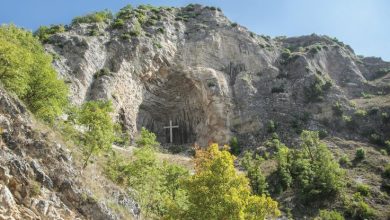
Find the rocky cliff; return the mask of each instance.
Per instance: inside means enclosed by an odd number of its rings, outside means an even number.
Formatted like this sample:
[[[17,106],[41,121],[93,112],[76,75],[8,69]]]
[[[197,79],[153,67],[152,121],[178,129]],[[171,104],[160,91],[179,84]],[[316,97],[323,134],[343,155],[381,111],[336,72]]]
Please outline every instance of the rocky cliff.
[[[97,166],[82,171],[79,163],[80,153],[68,144],[63,142],[61,136],[54,132],[46,126],[36,121],[18,99],[11,96],[0,86],[0,159],[0,219],[16,220],[51,219],[128,219],[128,216],[136,216],[139,212],[136,204],[124,191],[107,180],[100,173],[97,175],[93,173]],[[126,212],[120,212],[114,209],[115,205],[123,207]],[[95,185],[101,182],[105,187]]]
[[[72,92],[71,100],[77,104],[93,99],[111,99],[115,107],[115,118],[134,136],[141,127],[145,127],[156,133],[162,143],[170,142],[168,130],[163,128],[171,121],[180,128],[174,130],[174,144],[188,144],[196,142],[204,146],[209,140],[227,144],[232,136],[236,136],[249,147],[264,139],[267,133],[267,125],[271,120],[277,125],[278,133],[288,140],[292,131],[307,128],[318,130],[323,129],[334,134],[338,132],[333,126],[339,119],[332,121],[332,106],[340,102],[344,112],[353,113],[355,106],[349,100],[358,98],[365,94],[373,94],[388,97],[390,76],[388,72],[390,64],[378,58],[365,58],[355,55],[350,47],[330,37],[314,35],[289,38],[281,37],[272,39],[269,37],[256,35],[245,28],[228,20],[219,9],[197,5],[190,5],[183,8],[139,8],[129,12],[121,27],[115,26],[115,21],[88,24],[82,23],[68,26],[66,32],[52,36],[45,48],[56,56],[54,66],[70,85]],[[383,135],[388,134],[388,129],[383,130],[374,126],[369,128]]]

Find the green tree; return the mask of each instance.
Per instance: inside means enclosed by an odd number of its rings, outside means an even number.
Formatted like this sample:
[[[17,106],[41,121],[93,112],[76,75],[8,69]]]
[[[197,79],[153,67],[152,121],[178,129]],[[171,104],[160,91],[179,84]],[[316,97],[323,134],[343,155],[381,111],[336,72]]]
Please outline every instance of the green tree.
[[[243,174],[238,174],[234,167],[234,157],[227,150],[220,151],[217,144],[213,144],[206,150],[197,150],[196,154],[195,165],[196,173],[185,182],[185,188],[188,192],[189,205],[187,210],[184,211],[184,219],[263,219],[267,217],[274,217],[279,215],[280,213],[277,207],[277,203],[270,198],[265,196],[259,196],[251,195],[248,179]]]
[[[111,118],[110,114],[112,111],[112,106],[111,102],[105,101],[90,101],[82,104],[78,117],[78,123],[85,127],[85,131],[82,135],[81,139],[83,144],[84,163],[83,167],[85,168],[88,164],[92,155],[96,155],[103,151],[107,151],[111,148],[112,144],[115,139],[114,132],[114,125]]]
[[[0,28],[0,80],[6,89],[15,93],[20,99],[24,101],[30,110],[40,118],[48,122],[52,122],[57,116],[61,114],[68,102],[67,98],[68,90],[65,84],[62,80],[58,79],[57,74],[51,65],[52,59],[44,50],[39,41],[29,32],[12,25],[2,25]]]
[[[260,195],[264,194],[268,194],[268,184],[265,177],[262,172],[261,167],[260,167],[263,160],[259,155],[253,155],[253,152],[248,151],[246,152],[245,152],[243,157],[240,161],[240,165],[246,170],[246,174],[249,180],[250,185],[252,190],[254,194]]]
[[[344,178],[345,172],[340,168],[338,163],[334,159],[332,154],[324,143],[319,140],[318,132],[312,131],[303,131],[301,135],[301,149],[293,152],[291,162],[291,173],[303,197],[307,199],[323,197],[322,198],[330,197],[338,193],[344,185]]]

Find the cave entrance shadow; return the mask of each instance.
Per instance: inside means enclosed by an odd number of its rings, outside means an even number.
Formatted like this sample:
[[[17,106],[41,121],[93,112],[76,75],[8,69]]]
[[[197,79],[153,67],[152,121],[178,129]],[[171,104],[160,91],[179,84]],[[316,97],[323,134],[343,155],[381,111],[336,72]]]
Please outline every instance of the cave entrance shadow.
[[[170,133],[169,129],[164,129],[165,126],[169,126],[169,121],[172,120],[172,125],[178,125],[178,128],[173,128],[173,145],[187,145],[196,142],[197,136],[197,127],[201,121],[205,119],[205,114],[202,105],[203,95],[201,87],[197,86],[195,79],[188,77],[185,73],[177,72],[173,72],[168,75],[165,81],[153,81],[148,83],[143,92],[143,100],[139,108],[136,122],[138,131],[143,127],[155,133],[159,142],[163,145],[170,145]]]

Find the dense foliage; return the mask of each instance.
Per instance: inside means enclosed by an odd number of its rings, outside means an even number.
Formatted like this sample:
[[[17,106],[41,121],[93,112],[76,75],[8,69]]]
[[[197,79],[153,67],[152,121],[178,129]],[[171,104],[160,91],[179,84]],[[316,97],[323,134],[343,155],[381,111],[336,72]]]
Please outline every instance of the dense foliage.
[[[107,22],[113,18],[112,12],[108,10],[103,10],[105,11],[100,11],[88,14],[84,16],[75,17],[72,21],[72,25],[76,24],[87,23],[94,23],[103,22]]]
[[[134,152],[131,161],[114,154],[109,160],[106,167],[106,173],[111,179],[120,184],[134,189],[134,196],[140,204],[144,216],[148,218],[179,219],[263,219],[267,217],[274,217],[280,214],[275,201],[264,195],[260,196],[252,195],[248,179],[243,174],[238,174],[234,167],[234,157],[226,150],[220,151],[218,145],[214,144],[205,150],[197,149],[195,160],[195,175],[190,175],[187,169],[175,164],[160,160],[158,156],[158,143],[154,134],[142,128],[141,136],[137,141],[138,148]]]
[[[310,131],[303,131],[301,135],[301,147],[295,150],[289,149],[283,146],[278,149],[277,159],[278,163],[278,174],[284,189],[294,184],[294,188],[297,189],[303,199],[308,201],[314,198],[318,201],[318,198],[328,198],[337,194],[344,185],[343,177],[345,172],[340,168],[338,163],[334,160],[333,156],[325,144],[321,142],[318,136],[318,132]]]
[[[15,93],[18,97],[24,101],[30,110],[40,118],[51,123],[63,111],[63,107],[67,105],[67,87],[63,81],[59,80],[55,71],[51,65],[52,60],[51,56],[47,55],[39,41],[29,32],[12,25],[4,25],[0,27],[0,80],[6,89]]]
[[[140,204],[144,216],[150,218],[156,218],[159,216],[168,216],[173,208],[182,208],[186,203],[186,196],[179,182],[189,175],[189,171],[183,167],[178,165],[159,160],[157,156],[158,148],[158,143],[154,134],[143,128],[140,137],[137,141],[138,148],[134,150],[134,152],[132,160],[128,160],[115,154],[109,159],[106,168],[106,174],[113,180],[121,185],[130,187],[135,190],[134,196]]]
[[[62,25],[53,25],[51,26],[40,26],[37,31],[34,32],[34,36],[35,36],[43,43],[48,43],[51,36],[55,34],[65,32],[65,27]]]
[[[234,157],[226,150],[219,150],[218,144],[212,144],[207,150],[197,150],[195,160],[195,174],[188,179],[185,183],[185,187],[188,192],[189,208],[183,212],[186,219],[264,219],[267,217],[274,217],[279,215],[280,213],[277,207],[277,203],[265,195],[261,196],[251,195],[248,179],[244,175],[237,173],[234,167]]]
[[[262,172],[261,167],[260,167],[263,160],[260,156],[251,152],[247,151],[244,155],[242,159],[240,161],[240,165],[246,170],[246,174],[249,180],[250,185],[253,193],[258,195],[267,194],[268,194],[268,184],[265,176]]]

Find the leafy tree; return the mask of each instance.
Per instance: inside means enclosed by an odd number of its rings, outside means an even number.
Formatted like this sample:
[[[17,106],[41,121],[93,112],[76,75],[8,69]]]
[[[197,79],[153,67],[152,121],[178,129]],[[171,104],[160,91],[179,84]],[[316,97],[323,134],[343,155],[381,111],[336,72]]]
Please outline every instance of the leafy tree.
[[[91,101],[83,104],[79,113],[78,119],[78,123],[85,127],[85,131],[82,136],[82,142],[84,146],[83,152],[84,156],[84,163],[83,167],[85,168],[88,164],[92,155],[96,155],[103,151],[107,151],[110,149],[115,138],[114,135],[114,125],[111,118],[110,114],[112,111],[112,106],[111,102],[105,101]]]
[[[249,180],[250,185],[252,190],[254,194],[260,195],[264,194],[268,194],[267,187],[268,189],[268,184],[265,177],[262,172],[260,166],[263,160],[259,155],[253,155],[253,152],[246,151],[242,159],[240,161],[241,166],[246,170],[246,174]]]
[[[64,82],[58,79],[57,74],[51,65],[52,58],[46,54],[40,42],[29,32],[12,25],[4,25],[0,27],[0,80],[6,89],[15,93],[18,97],[24,101],[30,110],[40,118],[48,122],[52,122],[56,117],[62,113],[63,109],[68,104],[67,95],[68,91]]]
[[[291,166],[289,156],[289,149],[285,146],[283,145],[278,147],[278,151],[276,155],[277,161],[278,162],[277,173],[280,179],[280,184],[283,190],[284,189],[285,190],[291,186],[293,180],[290,172]]]
[[[334,160],[333,156],[324,143],[319,140],[318,132],[310,131],[303,131],[301,135],[301,149],[293,152],[291,162],[291,173],[303,197],[307,199],[320,197],[324,198],[332,196],[339,192],[344,185],[343,180],[345,173],[339,166],[339,164]]]
[[[267,217],[274,217],[279,215],[280,213],[277,207],[277,203],[270,198],[265,196],[259,196],[251,195],[248,179],[242,174],[238,174],[234,167],[234,157],[226,150],[220,151],[217,144],[212,144],[207,150],[197,150],[195,160],[195,175],[191,176],[185,183],[185,188],[188,192],[188,200],[189,202],[188,209],[183,211],[184,219],[263,219]]]

